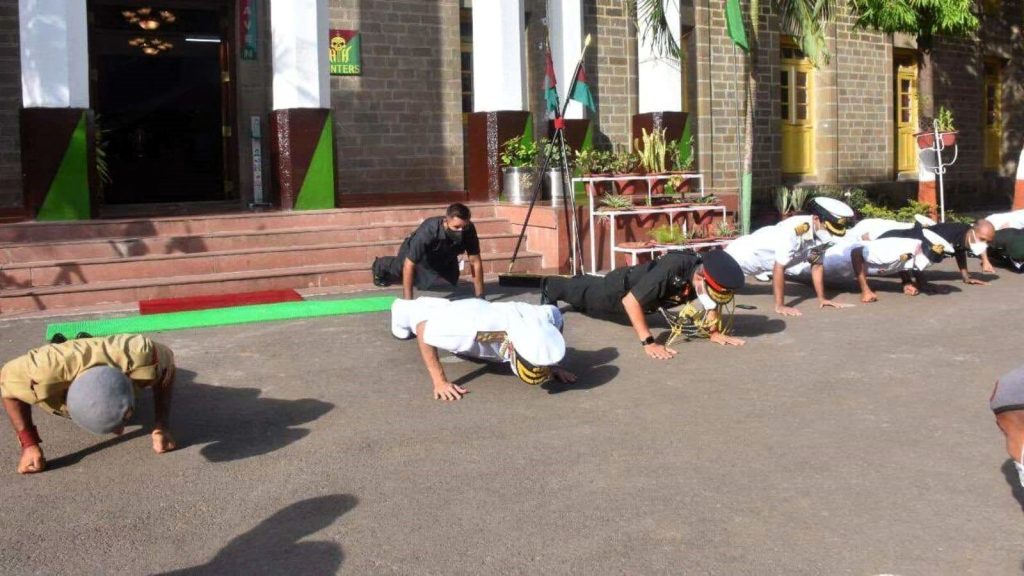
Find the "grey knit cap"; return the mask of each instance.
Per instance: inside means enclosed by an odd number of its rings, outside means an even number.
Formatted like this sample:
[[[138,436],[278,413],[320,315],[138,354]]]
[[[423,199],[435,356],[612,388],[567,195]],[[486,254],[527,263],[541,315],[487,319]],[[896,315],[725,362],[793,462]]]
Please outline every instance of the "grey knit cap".
[[[134,393],[131,381],[122,371],[109,366],[99,366],[85,370],[72,382],[67,395],[67,406],[72,420],[77,424],[95,434],[108,434],[123,425],[125,414],[134,407]]]

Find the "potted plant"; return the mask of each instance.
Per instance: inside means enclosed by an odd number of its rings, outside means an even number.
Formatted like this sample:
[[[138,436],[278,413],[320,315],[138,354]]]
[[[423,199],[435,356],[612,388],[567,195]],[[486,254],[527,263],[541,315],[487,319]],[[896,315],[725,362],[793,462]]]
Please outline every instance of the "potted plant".
[[[632,176],[639,176],[637,169],[639,161],[638,157],[631,151],[624,149],[620,149],[610,154],[607,167],[613,176],[619,177]],[[615,187],[619,194],[629,195],[635,193],[635,182],[632,180],[615,180]]]
[[[692,172],[695,155],[693,153],[693,138],[691,134],[688,146],[682,146],[680,140],[673,140],[667,143],[668,155],[668,159],[667,166],[670,171],[685,172]],[[665,188],[672,190],[676,193],[682,194],[689,191],[691,187],[690,180],[678,175],[673,175],[666,183]]]
[[[633,207],[633,200],[628,196],[609,194],[603,194],[599,201],[600,206],[599,210],[605,211],[624,210],[629,209]]]
[[[806,188],[795,187],[791,189],[785,186],[780,186],[776,188],[775,199],[775,204],[778,211],[780,220],[787,218],[802,211],[805,203],[809,195],[809,190]]]
[[[639,160],[640,166],[646,174],[651,175],[663,174],[667,171],[666,162],[667,149],[665,138],[666,129],[656,129],[649,133],[643,127],[642,132],[642,141],[640,138],[634,139],[634,146]],[[648,181],[652,194],[663,194],[665,185],[663,181],[652,182]]]
[[[681,226],[676,226],[671,223],[656,226],[647,232],[655,244],[660,245],[678,245],[685,244],[690,237],[689,233],[683,230]]]
[[[953,115],[951,110],[945,106],[940,106],[937,114],[932,125],[928,125],[924,131],[915,134],[918,146],[921,150],[932,149],[935,147],[935,138],[934,129],[937,128],[941,139],[942,146],[947,147],[955,145],[957,134],[954,124]]]
[[[533,188],[535,164],[538,151],[537,143],[524,135],[512,138],[503,143],[500,158],[503,168],[503,185],[506,200],[513,204],[524,204],[530,202],[530,194]]]
[[[562,150],[562,146],[553,142],[546,138],[541,140],[541,151],[547,160],[547,169],[546,173],[542,175],[543,179],[544,199],[549,199],[552,206],[562,206],[564,185],[562,171],[563,159]],[[569,165],[570,171],[572,170],[571,164]]]
[[[727,219],[724,218],[719,220],[714,231],[716,238],[721,239],[730,239],[736,237],[737,231],[734,225]]]

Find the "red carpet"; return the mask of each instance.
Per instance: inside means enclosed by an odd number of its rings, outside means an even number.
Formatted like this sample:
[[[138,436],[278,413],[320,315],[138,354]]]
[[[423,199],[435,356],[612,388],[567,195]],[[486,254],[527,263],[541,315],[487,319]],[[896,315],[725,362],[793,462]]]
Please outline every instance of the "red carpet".
[[[294,301],[303,301],[302,297],[294,290],[274,290],[246,293],[227,294],[147,300],[139,302],[139,313],[144,315],[199,310],[261,304],[267,304]]]

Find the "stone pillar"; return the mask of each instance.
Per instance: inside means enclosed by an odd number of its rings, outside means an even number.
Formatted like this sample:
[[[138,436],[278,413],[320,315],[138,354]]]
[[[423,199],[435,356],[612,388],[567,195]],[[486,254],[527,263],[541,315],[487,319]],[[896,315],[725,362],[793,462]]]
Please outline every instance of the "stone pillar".
[[[270,119],[270,151],[274,183],[279,196],[279,205],[284,210],[323,209],[335,207],[335,169],[329,80],[328,27],[327,0],[270,0],[273,65],[273,112]]]
[[[94,213],[95,167],[93,121],[89,100],[87,18],[85,3],[60,0],[18,0],[23,109],[21,114],[22,168],[24,183],[24,206],[27,214],[40,220],[60,220],[89,219]]]
[[[1019,159],[1016,173],[1016,177],[1012,207],[1011,210],[1017,210],[1024,209],[1024,150],[1023,148]]]
[[[682,110],[682,77],[681,64],[678,57],[665,57],[657,55],[648,37],[645,41],[638,33],[638,93],[639,97],[638,110],[640,114],[655,112],[678,112]],[[671,35],[679,42],[681,37],[680,30],[681,19],[679,2],[672,0],[662,0]]]
[[[501,144],[510,138],[523,135],[526,125],[532,121],[528,111],[500,111],[498,112],[475,112],[469,115],[468,124],[468,197],[470,201],[497,201],[500,197],[502,182],[502,175],[499,156]]]
[[[502,0],[496,1],[475,2],[472,9],[473,29],[473,96],[475,112],[518,111],[526,109],[524,70],[524,21],[523,0]]]
[[[524,71],[524,21],[523,0],[475,2],[472,10],[473,26],[473,88],[474,112],[469,115],[467,148],[468,194],[470,201],[498,201],[501,192],[502,176],[499,156],[501,144],[510,138],[525,134],[531,116],[526,110]]]
[[[552,59],[556,75],[557,89],[561,103],[565,103],[568,96],[567,91],[572,81],[583,45],[583,23],[582,0],[547,0],[547,19],[550,36]],[[567,119],[582,119],[584,108],[580,102],[570,101],[565,113]]]
[[[930,205],[931,209],[929,215],[933,220],[939,220],[938,201],[938,195],[936,179],[936,175],[933,169],[936,165],[936,157],[935,152],[931,148],[925,149],[918,148],[918,155],[919,160],[918,165],[919,171],[918,180],[919,181],[917,201]]]

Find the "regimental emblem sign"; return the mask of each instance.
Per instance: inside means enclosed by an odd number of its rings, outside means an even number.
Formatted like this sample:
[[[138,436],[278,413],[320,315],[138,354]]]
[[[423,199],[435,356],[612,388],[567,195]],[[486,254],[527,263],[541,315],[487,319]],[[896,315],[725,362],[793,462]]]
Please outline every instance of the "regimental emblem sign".
[[[257,11],[259,2],[255,0],[242,0],[240,12],[240,25],[242,41],[241,54],[242,60],[256,60],[258,53],[258,26]]]
[[[361,75],[361,38],[358,31],[330,29],[329,51],[330,75]]]

